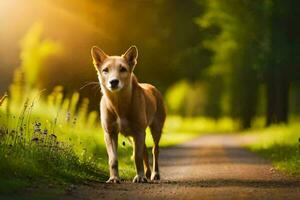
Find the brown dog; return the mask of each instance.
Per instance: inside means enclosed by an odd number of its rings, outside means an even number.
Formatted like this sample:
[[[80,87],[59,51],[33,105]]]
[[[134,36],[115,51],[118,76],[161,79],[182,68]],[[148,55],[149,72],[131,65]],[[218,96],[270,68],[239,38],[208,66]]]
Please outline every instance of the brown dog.
[[[120,182],[118,170],[118,158],[117,154],[118,136],[119,132],[125,136],[132,136],[134,143],[134,156],[137,175],[134,177],[133,182],[147,182],[146,176],[152,180],[160,180],[158,164],[159,143],[166,116],[165,109],[162,96],[158,90],[153,86],[149,84],[139,84],[133,72],[137,62],[138,52],[135,46],[130,47],[122,56],[109,56],[100,49],[94,46],[91,51],[94,65],[97,71],[98,77],[103,95],[100,104],[102,126],[105,132],[105,140],[107,151],[109,157],[110,177],[107,182],[118,183]],[[153,170],[152,175],[150,168],[148,158],[147,148],[145,144],[145,130],[149,125],[153,139],[154,145],[152,150],[153,156]],[[144,173],[143,162],[144,161],[145,171]]]

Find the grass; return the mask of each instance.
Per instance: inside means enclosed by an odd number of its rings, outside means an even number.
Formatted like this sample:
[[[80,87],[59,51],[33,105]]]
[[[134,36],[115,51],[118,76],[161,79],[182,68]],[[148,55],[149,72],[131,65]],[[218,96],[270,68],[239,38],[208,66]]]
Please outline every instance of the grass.
[[[88,180],[97,181],[103,181],[108,177],[107,172],[106,155],[102,137],[97,118],[97,112],[88,112],[87,108],[88,100],[84,99],[79,105],[79,94],[75,93],[69,98],[62,97],[62,87],[56,87],[52,93],[43,99],[39,97],[39,92],[31,91],[29,95],[25,97],[13,93],[3,102],[0,108],[0,186],[1,194],[11,194],[18,190],[28,186],[30,182],[39,182],[42,180],[47,180],[47,182],[68,183],[76,183]],[[129,148],[122,148],[119,153],[129,152]],[[121,160],[121,165],[126,162]]]
[[[41,92],[33,90],[25,94],[20,91],[19,86],[13,84],[11,92],[5,100],[1,99],[0,112],[0,189],[1,197],[9,197],[27,188],[33,187],[32,183],[43,186],[49,184],[60,185],[47,195],[36,193],[30,194],[30,197],[38,199],[46,199],[52,195],[58,193],[69,184],[80,183],[87,181],[105,181],[108,177],[107,155],[97,112],[88,110],[89,99],[80,99],[80,95],[76,92],[68,97],[64,95],[62,86],[55,87],[51,94],[43,96]],[[277,126],[257,131],[250,131],[251,134],[256,134],[259,139],[248,147],[253,151],[272,161],[276,168],[292,174],[300,174],[299,141],[298,131],[300,126],[295,125],[289,126]],[[217,121],[201,117],[193,118],[183,118],[179,116],[168,116],[160,144],[161,147],[167,147],[190,140],[204,133],[215,133],[232,132],[238,130],[238,123],[228,118],[223,118]],[[127,139],[120,135],[119,140],[119,153],[120,177],[129,181],[135,174],[133,161],[131,160],[132,148]],[[151,135],[147,129],[146,143],[149,148],[153,145]],[[42,191],[43,187],[37,190]]]
[[[252,143],[247,146],[251,151],[255,152],[265,158],[271,161],[276,169],[287,173],[293,175],[300,175],[300,142],[299,140],[300,136],[299,132],[300,128],[300,125],[296,124],[292,124],[290,125],[282,125],[274,126],[265,129],[246,132],[246,134],[254,134],[257,139]]]
[[[19,193],[36,185],[40,186],[36,192],[26,195],[32,199],[53,199],[53,195],[61,193],[68,184],[81,183],[87,181],[105,181],[108,177],[108,170],[106,150],[97,112],[88,110],[88,99],[80,99],[80,95],[76,92],[68,97],[63,95],[63,87],[57,86],[50,95],[44,96],[39,92],[34,90],[25,94],[20,92],[17,85],[12,85],[10,94],[5,100],[1,99],[0,114],[0,198],[11,199],[17,198]],[[259,139],[247,147],[253,151],[272,161],[277,169],[293,174],[300,174],[300,164],[299,135],[297,131],[300,127],[298,124],[289,126],[276,126],[258,131],[250,131],[251,134],[256,134]],[[228,118],[223,118],[217,121],[201,117],[193,118],[183,118],[179,116],[168,116],[160,144],[161,147],[167,147],[190,140],[204,133],[215,133],[232,132],[238,130],[238,123]],[[120,134],[119,141],[119,151],[120,177],[129,181],[135,174],[133,161],[131,160],[132,148],[127,139]],[[149,148],[153,145],[151,135],[147,129],[146,143]],[[57,185],[49,193],[45,192],[48,184]]]
[[[11,87],[11,91],[5,100],[1,100],[0,115],[0,193],[9,195],[26,188],[31,187],[32,182],[37,183],[42,182],[42,185],[46,183],[62,184],[64,186],[71,183],[79,183],[85,181],[105,181],[108,177],[108,173],[107,158],[102,129],[101,129],[97,112],[88,110],[89,99],[81,99],[79,93],[76,92],[68,97],[64,95],[62,86],[55,87],[52,93],[46,96],[40,91],[34,90],[26,91],[19,82],[14,82]],[[218,121],[210,120],[204,118],[184,119],[178,116],[169,116],[167,119],[164,132],[160,143],[161,147],[165,147],[177,144],[194,138],[205,132],[225,130],[229,131],[235,129],[235,123],[228,119],[223,119]],[[134,163],[130,158],[132,154],[132,148],[126,138],[120,135],[119,140],[119,155],[120,175],[122,179],[129,180],[134,176]],[[152,146],[152,141],[151,134],[147,133],[146,143],[148,147]],[[125,146],[122,144],[125,140]]]

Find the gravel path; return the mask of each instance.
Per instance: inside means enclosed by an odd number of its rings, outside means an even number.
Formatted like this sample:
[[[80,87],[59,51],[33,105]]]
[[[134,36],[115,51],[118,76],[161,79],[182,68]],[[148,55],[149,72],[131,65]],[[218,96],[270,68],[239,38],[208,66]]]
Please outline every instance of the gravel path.
[[[80,186],[75,187],[70,193],[60,198],[63,199],[107,199],[111,200],[118,199],[128,199],[132,200],[139,199],[188,200],[213,199],[300,199],[300,178],[286,176],[273,169],[270,163],[260,158],[254,154],[240,147],[242,140],[236,136],[232,135],[207,135],[178,146],[161,150],[160,159],[160,168],[162,180],[160,182],[143,184],[135,184],[128,182],[118,184],[92,183],[88,185]]]

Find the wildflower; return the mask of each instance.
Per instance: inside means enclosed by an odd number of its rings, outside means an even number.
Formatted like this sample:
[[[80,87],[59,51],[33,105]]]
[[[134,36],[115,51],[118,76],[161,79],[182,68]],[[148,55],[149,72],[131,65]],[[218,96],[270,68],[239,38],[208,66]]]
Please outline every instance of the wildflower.
[[[24,104],[24,112],[28,106],[29,99],[27,98]]]
[[[35,137],[34,138],[33,137],[31,141],[33,142],[36,142],[36,144],[39,140],[39,138]]]
[[[73,125],[77,124],[76,123],[77,118],[75,116],[73,120]]]
[[[57,136],[55,134],[51,134],[50,137],[53,139],[57,139]]]
[[[69,122],[71,118],[71,114],[69,110],[66,114],[66,121]]]
[[[41,123],[39,122],[35,122],[34,127],[34,133],[41,133],[41,129],[40,126],[41,128]]]
[[[84,156],[85,155],[87,150],[85,149],[87,148],[83,148],[81,155],[82,156]]]
[[[33,100],[30,107],[33,108],[34,106],[34,100]]]

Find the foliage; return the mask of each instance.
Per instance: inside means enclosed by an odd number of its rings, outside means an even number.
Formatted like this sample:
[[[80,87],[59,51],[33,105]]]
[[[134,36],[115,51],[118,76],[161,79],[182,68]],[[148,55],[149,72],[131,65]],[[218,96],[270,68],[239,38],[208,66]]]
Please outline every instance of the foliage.
[[[290,125],[282,125],[272,126],[269,128],[262,130],[253,130],[244,134],[250,134],[255,135],[257,139],[253,143],[248,145],[248,148],[253,151],[266,158],[267,159],[271,160],[275,167],[280,170],[284,171],[291,174],[298,175],[300,174],[300,155],[299,132],[299,124],[294,124]]]
[[[178,113],[182,114],[182,112],[180,112],[184,106],[185,98],[188,94],[188,92],[190,85],[186,82],[188,81],[182,81],[178,82],[171,87],[170,87],[166,93],[166,102],[170,113]]]
[[[166,125],[167,134],[170,133],[180,133],[182,132],[199,134],[218,133],[224,133],[237,131],[239,128],[239,123],[229,118],[221,118],[217,120],[201,117],[184,117],[184,118],[180,116],[169,116]]]
[[[32,0],[21,0],[18,4],[17,10],[11,14],[4,12],[2,28],[7,30],[5,36],[0,38],[0,42],[10,41],[9,45],[14,49],[19,49],[19,43],[14,42],[23,39],[21,60],[17,59],[20,52],[16,50],[12,52],[3,50],[4,54],[0,54],[0,71],[5,66],[9,67],[7,74],[11,75],[13,71],[20,61],[26,70],[34,70],[31,74],[27,74],[29,82],[36,82],[39,89],[45,88],[50,89],[57,85],[63,85],[68,93],[79,89],[85,81],[96,80],[96,76],[90,55],[90,50],[93,45],[97,45],[110,55],[121,55],[131,45],[136,44],[139,50],[138,64],[134,72],[142,82],[148,82],[154,84],[163,92],[172,84],[183,78],[195,81],[200,77],[201,71],[209,65],[212,52],[208,50],[203,46],[201,41],[208,35],[205,29],[199,28],[195,22],[195,18],[205,11],[202,4],[195,0],[184,2],[177,0],[141,1],[122,2],[114,0],[108,0],[98,1],[88,0],[84,2],[67,0],[62,2],[49,0],[39,2]],[[88,96],[92,102],[92,107],[96,110],[97,101],[91,87],[82,91],[83,96]],[[21,7],[28,13],[36,13],[33,17],[16,15]],[[9,78],[0,89],[1,93],[11,83]],[[43,54],[51,53],[52,58],[43,59]],[[43,67],[34,71],[42,61]],[[20,31],[19,35],[9,34],[15,31]],[[10,6],[10,2],[7,1],[3,7]],[[9,29],[11,24],[15,24],[13,30]],[[11,19],[12,23],[8,23],[5,19]]]
[[[200,82],[196,82],[193,84],[188,82],[184,80],[181,81],[177,83],[176,83],[172,86],[166,91],[166,101],[167,107],[168,107],[171,114],[178,114],[184,117],[189,116],[189,117],[202,115],[204,114],[205,100],[206,95],[205,97],[204,85]]]
[[[8,172],[3,176],[32,177],[54,177],[62,180],[69,179],[73,180],[96,179],[103,177],[98,170],[99,167],[94,160],[91,159],[93,154],[90,151],[86,152],[81,144],[80,139],[77,139],[75,128],[80,125],[76,121],[77,112],[74,113],[75,116],[69,122],[62,119],[66,117],[59,114],[66,114],[65,110],[59,110],[62,104],[58,104],[54,107],[49,107],[35,97],[31,98],[27,97],[22,105],[13,104],[8,97],[2,106],[0,112],[1,116],[0,120],[1,124],[1,145],[0,157],[1,161],[0,170]],[[56,97],[51,103],[55,103]],[[95,120],[92,127],[95,128]],[[74,142],[69,142],[74,139]]]
[[[41,71],[41,67],[46,64],[45,62],[49,56],[57,55],[62,49],[61,45],[57,42],[48,39],[42,40],[41,35],[42,37],[43,27],[41,23],[35,23],[30,28],[21,41],[21,68],[24,72],[26,81],[29,87],[38,86],[38,82],[42,81],[38,79]]]
[[[174,89],[174,85],[185,79],[194,92],[186,90],[186,108],[180,109],[174,107],[181,99],[174,99],[174,105],[169,99],[170,113],[197,116],[201,115],[216,119],[224,117],[231,117],[240,122],[242,127],[249,128],[253,123],[254,117],[265,115],[267,125],[272,123],[287,122],[289,113],[294,112],[289,106],[299,101],[295,94],[291,95],[290,84],[299,88],[298,58],[299,42],[299,28],[295,25],[299,18],[299,2],[295,0],[280,1],[276,0],[249,1],[243,0],[193,0],[189,1],[171,0],[143,1],[133,0],[129,3],[125,1],[107,0],[100,1],[88,0],[83,2],[70,0],[60,1],[47,0],[38,2],[33,0],[20,0],[17,7],[8,0],[4,0],[1,7],[0,25],[5,32],[0,39],[1,44],[0,51],[0,91],[3,95],[9,86],[16,66],[23,66],[19,73],[25,73],[25,83],[49,91],[57,85],[63,85],[67,94],[77,91],[86,81],[96,80],[97,76],[91,62],[90,51],[91,46],[98,45],[110,55],[120,55],[132,44],[138,45],[139,51],[138,64],[134,72],[141,81],[154,84],[164,94]],[[81,91],[82,97],[89,97],[89,108],[98,109],[98,100],[91,86]],[[20,12],[35,14],[33,15],[19,15]],[[12,9],[16,12],[7,12]]]
[[[289,103],[288,99],[290,90],[289,83],[296,80],[294,75],[296,63],[294,53],[299,50],[299,29],[294,26],[295,20],[300,18],[295,9],[299,2],[292,0],[285,1],[269,0],[258,1],[218,0],[206,1],[206,13],[201,16],[197,21],[200,27],[208,28],[211,27],[218,27],[220,31],[213,37],[207,39],[204,44],[215,53],[212,59],[212,64],[208,70],[208,75],[223,77],[224,84],[220,86],[226,91],[223,93],[229,97],[229,116],[239,119],[243,128],[249,128],[257,112],[259,98],[266,102],[266,125],[288,121],[288,107]],[[259,89],[262,86],[266,86],[264,91],[265,95],[261,95]],[[217,97],[221,100],[221,96]]]
[[[169,113],[161,143],[162,147],[176,144],[193,138],[200,134],[212,132],[231,132],[241,128],[260,126],[266,121],[268,125],[272,123],[287,122],[289,113],[298,114],[300,97],[299,74],[299,64],[300,32],[297,23],[299,19],[299,1],[293,0],[282,1],[276,0],[249,1],[243,0],[194,0],[190,1],[170,0],[144,1],[134,0],[130,3],[126,1],[109,0],[97,1],[92,0],[82,1],[36,1],[32,0],[18,1],[18,7],[7,0],[0,2],[0,18],[1,30],[6,30],[4,35],[0,30],[0,89],[1,95],[9,88],[8,97],[0,98],[0,171],[5,173],[0,174],[0,185],[7,185],[2,180],[13,177],[22,180],[27,178],[36,180],[42,178],[66,180],[103,180],[108,176],[107,157],[98,115],[100,93],[90,88],[78,91],[83,82],[93,80],[97,77],[90,58],[90,47],[97,44],[108,53],[120,55],[133,43],[139,47],[139,60],[135,72],[141,81],[154,84],[165,96]],[[299,175],[299,148],[295,142],[298,126],[279,126],[263,130],[257,143],[250,146],[252,150],[272,159],[277,167]],[[127,179],[133,175],[135,169],[130,158],[133,148],[127,144],[127,139],[121,136],[119,148],[121,177]],[[147,134],[147,144],[151,146],[151,136]],[[19,13],[33,13],[34,15],[21,15]]]
[[[26,85],[21,82],[22,74],[16,73],[17,76],[10,89],[8,97],[2,101],[0,108],[0,171],[6,173],[1,175],[2,178],[13,178],[17,180],[25,180],[29,179],[34,181],[47,179],[60,181],[62,182],[92,180],[105,180],[108,175],[107,157],[103,138],[98,116],[98,112],[88,110],[89,99],[84,98],[80,98],[80,94],[76,92],[69,96],[65,95],[63,86],[56,86],[50,94],[46,95],[41,91],[32,88],[26,94],[23,92]],[[162,135],[161,147],[165,147],[189,140],[203,133],[223,130],[228,131],[233,131],[236,127],[234,123],[229,119],[224,119],[217,121],[202,118],[196,119],[184,119],[178,116],[167,117],[164,134]],[[127,138],[120,136],[119,141],[119,152],[120,174],[122,178],[129,179],[134,175],[134,167],[133,162],[130,158],[132,154],[132,145],[123,145],[123,143],[127,144]],[[149,147],[153,145],[151,136],[148,132],[146,142]],[[19,187],[26,185],[26,182]],[[0,181],[0,185],[5,183]]]
[[[250,127],[252,118],[255,116],[255,109],[257,105],[258,93],[258,73],[256,69],[261,63],[260,59],[263,53],[262,46],[265,40],[266,14],[264,13],[265,1],[237,1],[233,0],[221,1],[216,0],[207,2],[208,10],[204,16],[198,19],[199,25],[205,27],[216,26],[220,27],[221,31],[216,37],[205,42],[215,53],[212,67],[209,71],[211,76],[224,76],[223,85],[219,84],[229,94],[230,116],[240,119],[244,128]]]

